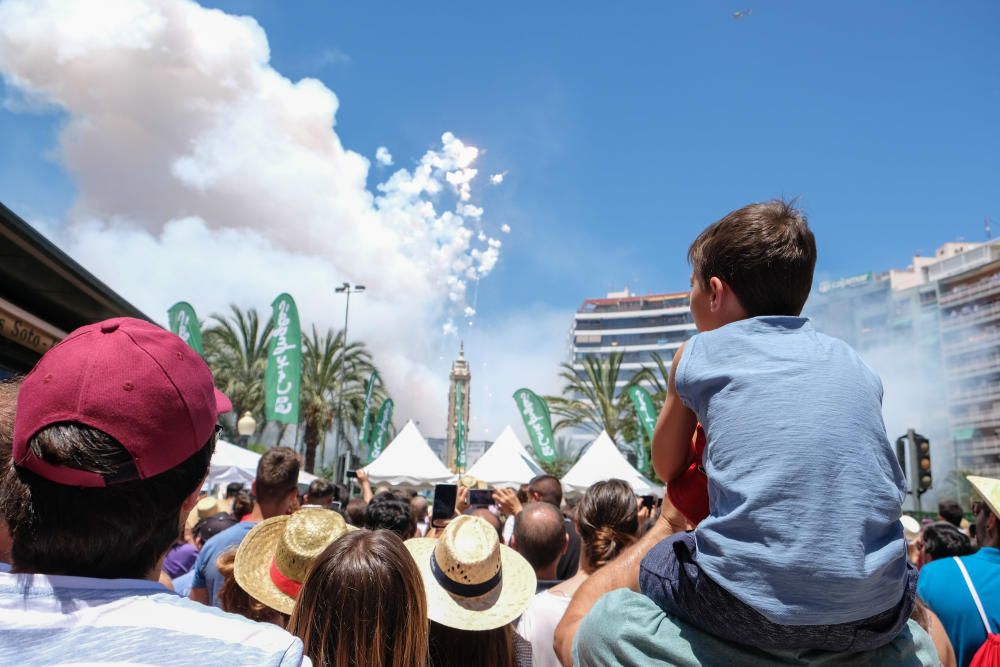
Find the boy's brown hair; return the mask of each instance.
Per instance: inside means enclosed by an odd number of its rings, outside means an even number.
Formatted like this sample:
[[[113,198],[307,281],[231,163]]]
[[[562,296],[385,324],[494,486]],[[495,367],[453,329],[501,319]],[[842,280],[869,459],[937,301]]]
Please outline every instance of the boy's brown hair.
[[[706,289],[711,277],[718,277],[729,285],[749,317],[768,315],[799,315],[810,293],[817,254],[815,239],[804,214],[790,202],[776,199],[765,203],[754,203],[730,213],[704,230],[689,247],[688,256],[695,278]]]

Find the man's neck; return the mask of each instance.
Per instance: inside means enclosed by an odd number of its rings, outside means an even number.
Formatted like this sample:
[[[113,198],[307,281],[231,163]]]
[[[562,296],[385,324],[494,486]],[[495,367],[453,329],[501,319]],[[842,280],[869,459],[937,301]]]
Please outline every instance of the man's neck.
[[[549,566],[535,570],[536,578],[540,580],[550,581],[558,579],[557,572],[558,560]]]
[[[287,507],[282,503],[263,503],[259,501],[254,504],[254,508],[247,517],[247,521],[258,522],[277,516],[281,516],[287,513]]]

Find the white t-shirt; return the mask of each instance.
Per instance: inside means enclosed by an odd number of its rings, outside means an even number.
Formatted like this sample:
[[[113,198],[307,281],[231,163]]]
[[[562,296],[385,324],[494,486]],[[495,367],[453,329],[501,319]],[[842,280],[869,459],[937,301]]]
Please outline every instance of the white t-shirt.
[[[562,667],[553,648],[553,638],[556,627],[561,620],[572,598],[548,591],[543,591],[535,596],[531,604],[521,617],[515,631],[532,645],[533,667]]]
[[[255,622],[178,596],[156,582],[128,579],[111,579],[0,573],[0,665],[64,665],[85,663],[89,665],[263,665],[271,667],[310,667],[311,661],[304,655],[301,641],[275,625]]]

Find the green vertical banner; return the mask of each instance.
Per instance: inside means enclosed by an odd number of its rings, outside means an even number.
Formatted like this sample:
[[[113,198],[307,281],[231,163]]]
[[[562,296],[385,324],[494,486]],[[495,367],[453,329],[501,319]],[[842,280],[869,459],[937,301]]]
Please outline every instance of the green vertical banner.
[[[283,293],[276,298],[272,304],[273,312],[272,316],[273,330],[269,344],[264,386],[266,419],[289,424],[299,423],[302,347],[299,319],[295,302],[289,294]]]
[[[187,302],[182,301],[175,304],[168,309],[168,315],[170,330],[180,338],[200,355],[203,354],[200,326],[199,321],[192,306]]]
[[[649,462],[642,434],[644,432],[652,444],[657,417],[657,412],[652,398],[646,389],[637,385],[629,388],[628,393],[636,411],[640,428],[639,436],[636,446],[636,460],[639,471],[645,473],[649,471]]]
[[[382,452],[384,447],[392,417],[393,409],[393,403],[392,399],[387,399],[382,404],[377,415],[372,436],[372,441],[369,451],[368,457],[369,463],[375,460]]]
[[[521,415],[530,438],[536,458],[541,462],[549,464],[555,460],[556,454],[549,410],[545,402],[531,390],[526,388],[520,388],[513,395],[516,405]]]
[[[370,409],[374,388],[378,378],[377,371],[373,370],[367,383],[363,412],[363,420],[359,436],[358,445],[358,451],[361,451],[361,447],[369,444],[371,428]]]
[[[456,425],[456,441],[455,466],[456,470],[464,471],[466,467],[466,436],[463,410],[464,404],[463,385],[458,383],[456,389],[456,402],[455,411],[457,424]]]

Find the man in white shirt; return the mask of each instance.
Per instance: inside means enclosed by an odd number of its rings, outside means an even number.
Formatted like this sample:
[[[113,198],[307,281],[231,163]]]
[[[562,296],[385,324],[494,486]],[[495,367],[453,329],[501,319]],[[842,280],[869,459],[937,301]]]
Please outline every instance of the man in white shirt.
[[[15,418],[12,461],[0,483],[0,502],[13,539],[13,573],[0,574],[0,664],[39,665],[74,663],[159,665],[248,664],[293,667],[305,664],[300,641],[273,625],[260,624],[183,599],[157,583],[163,560],[196,502],[215,447],[217,414],[231,409],[228,399],[214,389],[212,375],[204,361],[178,337],[142,320],[119,318],[79,328],[46,354],[21,384]]]

